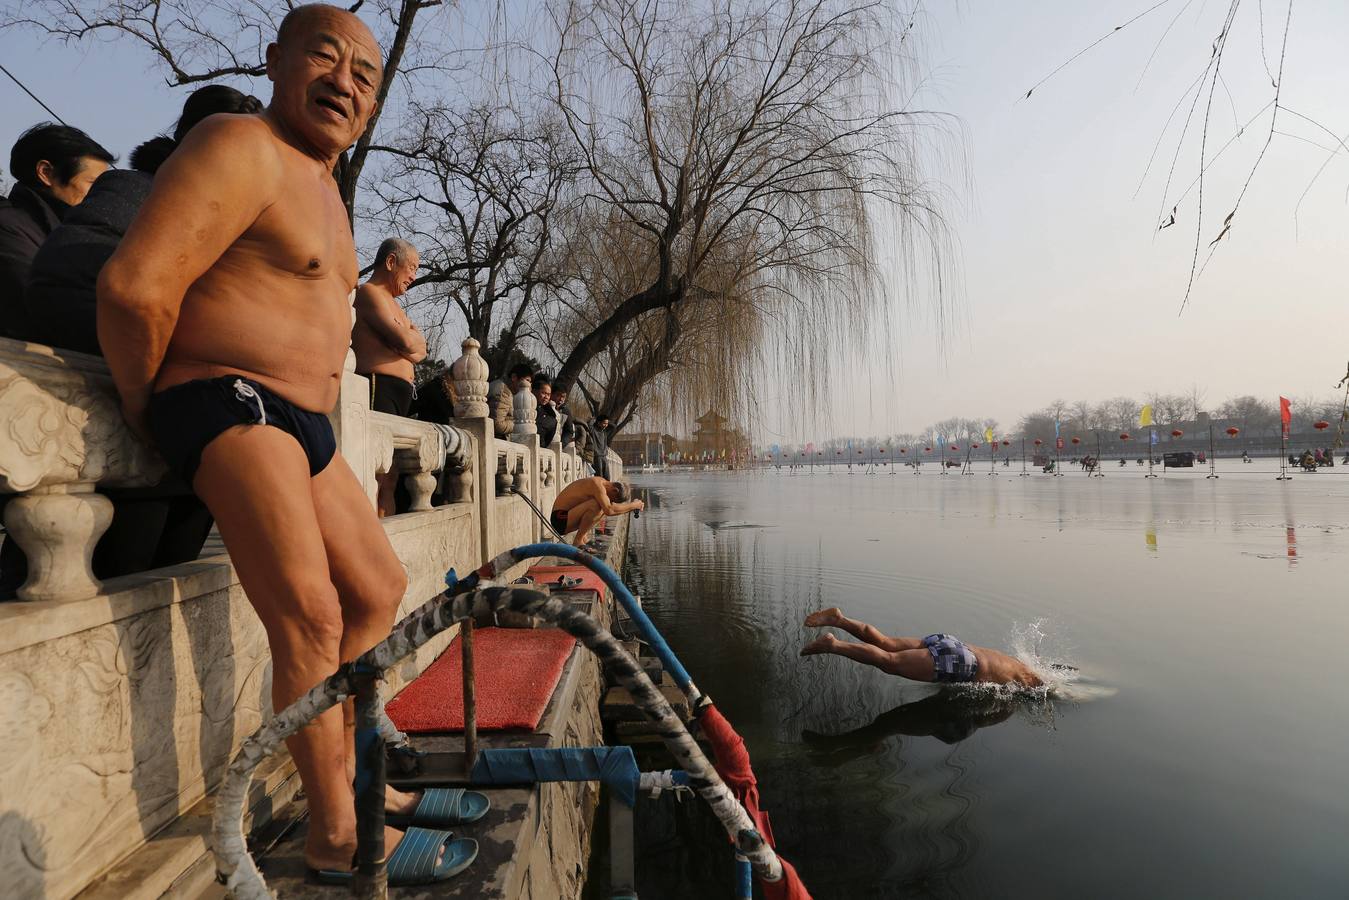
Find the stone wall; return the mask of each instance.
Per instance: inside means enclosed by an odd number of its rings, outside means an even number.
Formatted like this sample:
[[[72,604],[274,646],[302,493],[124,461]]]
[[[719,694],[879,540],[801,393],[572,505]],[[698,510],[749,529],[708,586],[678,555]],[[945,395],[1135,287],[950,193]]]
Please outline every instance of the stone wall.
[[[521,900],[555,900],[579,897],[584,886],[596,808],[600,796],[598,784],[593,782],[549,783],[539,786],[541,832],[536,835],[528,860]],[[603,727],[600,718],[600,703],[604,686],[600,668],[594,657],[587,654],[586,667],[579,683],[561,742],[564,747],[591,747],[604,745]]]
[[[270,662],[264,635],[224,552],[179,566],[98,582],[89,566],[93,548],[108,523],[110,505],[98,489],[156,484],[165,470],[155,454],[124,429],[108,372],[98,358],[0,339],[0,494],[9,494],[4,523],[30,559],[30,574],[16,602],[0,603],[0,862],[5,896],[69,898],[203,797],[216,782],[243,740],[270,712]],[[370,412],[364,379],[347,372],[334,418],[340,447],[373,499],[376,475],[393,471],[405,479],[417,511],[385,519],[385,528],[410,577],[403,613],[441,591],[446,570],[471,571],[496,552],[539,538],[541,525],[520,497],[499,495],[498,460],[510,459],[513,488],[530,495],[546,514],[556,490],[583,468],[574,451],[539,447],[533,435],[502,443],[470,401],[485,390],[484,370],[474,342],[465,342],[465,356],[455,363],[461,417],[450,429]],[[391,692],[420,672],[454,636],[445,633],[389,675]],[[431,507],[432,492],[439,483],[449,503]]]

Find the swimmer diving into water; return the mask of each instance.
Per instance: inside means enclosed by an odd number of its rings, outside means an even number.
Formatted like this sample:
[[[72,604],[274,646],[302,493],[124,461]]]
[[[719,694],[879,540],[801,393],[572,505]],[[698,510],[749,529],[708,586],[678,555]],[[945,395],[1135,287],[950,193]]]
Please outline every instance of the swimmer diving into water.
[[[808,627],[839,627],[865,643],[842,642],[826,633],[801,649],[802,656],[826,653],[842,656],[877,668],[887,673],[922,682],[1015,684],[1026,687],[1039,687],[1044,683],[1026,664],[998,651],[966,644],[951,635],[935,634],[920,638],[886,636],[871,625],[846,617],[837,606],[809,614],[803,623]]]

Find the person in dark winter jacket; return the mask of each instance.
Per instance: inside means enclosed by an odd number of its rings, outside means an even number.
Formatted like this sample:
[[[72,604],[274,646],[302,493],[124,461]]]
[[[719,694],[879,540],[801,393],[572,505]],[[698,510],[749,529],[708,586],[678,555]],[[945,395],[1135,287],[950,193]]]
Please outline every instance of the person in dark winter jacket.
[[[95,292],[99,272],[118,245],[150,191],[153,175],[191,128],[209,116],[219,113],[258,113],[263,107],[258,99],[224,85],[211,85],[194,91],[186,101],[172,137],[159,136],[138,146],[129,157],[133,171],[108,171],[96,180],[81,205],[71,210],[48,237],[34,258],[23,295],[28,330],[17,337],[101,356],[96,333]]]
[[[45,239],[59,224],[69,210],[82,202],[94,181],[108,169],[115,157],[81,130],[69,126],[42,123],[24,132],[11,149],[10,172],[17,182],[6,199],[0,201],[0,335],[22,338],[27,330],[23,293],[32,261]]]
[[[546,447],[552,444],[557,431],[558,422],[556,412],[551,403],[552,379],[547,373],[540,371],[533,375],[531,388],[537,402],[535,420],[540,446]]]
[[[596,418],[590,432],[595,435],[595,474],[604,479],[608,479],[608,415],[601,413]]]
[[[573,417],[566,405],[568,393],[568,388],[562,385],[554,384],[552,395],[552,404],[556,414],[562,447],[566,448],[574,444],[576,440],[576,425]]]

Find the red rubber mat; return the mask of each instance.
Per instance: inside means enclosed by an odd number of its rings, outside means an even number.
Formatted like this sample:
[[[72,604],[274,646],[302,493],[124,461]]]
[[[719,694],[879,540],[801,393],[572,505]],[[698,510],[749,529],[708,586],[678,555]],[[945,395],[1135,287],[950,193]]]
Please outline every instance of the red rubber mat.
[[[474,656],[478,730],[535,730],[577,641],[559,629],[519,629],[488,627],[474,630]],[[464,724],[460,638],[456,637],[443,654],[386,706],[389,717],[400,730],[411,733],[462,732]]]
[[[606,589],[601,577],[583,565],[564,565],[562,566],[536,566],[528,570],[528,574],[540,585],[554,585],[560,576],[564,576],[570,579],[579,578],[582,582],[571,590],[593,590],[602,598],[605,593]]]

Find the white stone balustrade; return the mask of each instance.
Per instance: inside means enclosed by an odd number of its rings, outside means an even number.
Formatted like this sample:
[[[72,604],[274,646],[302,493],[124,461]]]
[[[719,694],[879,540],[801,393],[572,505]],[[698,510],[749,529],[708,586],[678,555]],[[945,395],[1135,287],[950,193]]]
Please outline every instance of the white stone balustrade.
[[[384,468],[376,467],[377,474],[395,472],[404,478],[412,501],[410,512],[431,510],[431,499],[437,483],[436,475],[446,463],[446,451],[444,434],[429,423],[378,412],[371,412],[372,434],[379,433],[379,440],[388,444],[387,462]],[[386,459],[382,452],[376,458],[381,462]]]
[[[93,547],[109,521],[109,504],[98,488],[154,486],[166,474],[161,460],[126,429],[106,366],[95,357],[0,339],[0,494],[7,494],[6,527],[28,556],[30,574],[18,601],[0,604],[0,882],[2,896],[67,898],[75,896],[160,830],[185,814],[215,785],[244,738],[270,713],[270,663],[265,635],[226,555],[206,555],[194,563],[98,582],[89,569]],[[341,451],[373,499],[377,472],[396,472],[408,481],[414,511],[382,520],[410,579],[401,612],[407,612],[441,590],[446,570],[471,571],[504,549],[540,539],[542,525],[520,496],[497,494],[498,474],[548,513],[555,495],[585,471],[575,448],[541,447],[529,431],[508,442],[494,438],[485,403],[488,370],[471,339],[451,369],[456,396],[455,421],[441,426],[371,412],[367,381],[346,371],[333,421]],[[389,676],[392,692],[422,669],[452,640],[453,632],[442,635]],[[140,896],[159,896],[170,888],[139,885]],[[438,472],[444,505],[430,506]],[[610,454],[615,478],[622,464]]]
[[[5,504],[5,528],[27,555],[29,576],[18,592],[22,601],[74,600],[97,595],[100,586],[90,567],[95,545],[111,521],[111,502],[95,492],[98,486],[135,487],[158,484],[166,472],[157,454],[135,437],[125,425],[111,377],[102,358],[0,338],[0,414],[6,423],[0,427],[0,494],[15,495]]]
[[[537,447],[532,448],[513,441],[497,441],[496,446],[496,492],[498,496],[505,495],[515,491],[528,495],[533,493],[529,479],[533,468],[529,463],[532,449],[537,453]]]

